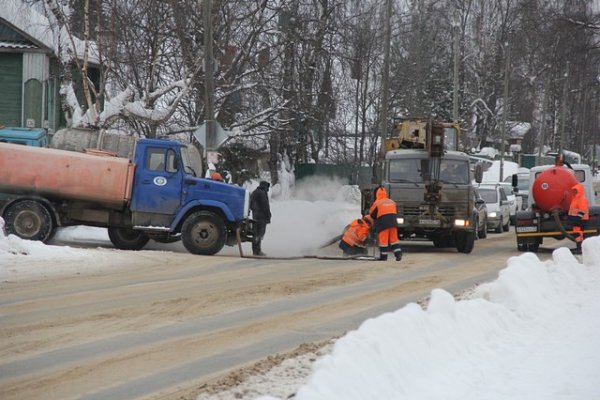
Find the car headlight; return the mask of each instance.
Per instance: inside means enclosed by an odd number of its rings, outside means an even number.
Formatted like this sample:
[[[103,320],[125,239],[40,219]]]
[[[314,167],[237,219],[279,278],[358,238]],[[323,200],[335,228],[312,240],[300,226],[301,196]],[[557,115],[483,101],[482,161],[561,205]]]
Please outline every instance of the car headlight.
[[[497,217],[497,213],[495,212],[490,212],[489,214],[488,212],[488,217],[494,218]]]
[[[398,217],[397,220],[397,224],[399,225],[403,225],[404,223],[404,218],[400,217]]]

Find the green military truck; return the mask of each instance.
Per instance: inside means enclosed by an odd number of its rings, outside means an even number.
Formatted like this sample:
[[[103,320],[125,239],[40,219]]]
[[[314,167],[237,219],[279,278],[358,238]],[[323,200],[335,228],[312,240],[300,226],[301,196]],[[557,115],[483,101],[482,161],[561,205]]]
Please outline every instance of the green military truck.
[[[469,253],[473,250],[478,230],[473,191],[471,170],[468,155],[458,150],[459,128],[457,124],[440,122],[432,119],[414,118],[396,120],[391,134],[383,143],[384,148],[380,174],[381,180],[376,184],[361,188],[363,212],[367,212],[373,201],[373,191],[379,185],[385,187],[390,198],[396,202],[398,211],[397,219],[399,236],[404,240],[430,240],[436,248],[455,247],[460,253]],[[482,168],[478,166],[475,174],[477,182],[481,182]]]

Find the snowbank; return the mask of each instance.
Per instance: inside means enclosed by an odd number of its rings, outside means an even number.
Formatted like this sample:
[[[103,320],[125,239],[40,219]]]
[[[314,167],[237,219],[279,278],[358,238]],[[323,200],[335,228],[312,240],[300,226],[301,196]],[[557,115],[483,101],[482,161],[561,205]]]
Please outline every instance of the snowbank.
[[[440,289],[433,290],[427,310],[411,303],[400,310],[365,321],[356,331],[351,332],[336,342],[331,353],[317,361],[309,382],[298,390],[295,400],[429,399],[583,399],[600,398],[600,348],[597,344],[597,334],[600,324],[600,238],[590,238],[583,243],[584,263],[580,264],[566,247],[555,250],[551,261],[541,262],[533,252],[510,258],[496,281],[479,286],[466,300],[456,301],[450,293]],[[274,399],[263,395],[262,400]]]

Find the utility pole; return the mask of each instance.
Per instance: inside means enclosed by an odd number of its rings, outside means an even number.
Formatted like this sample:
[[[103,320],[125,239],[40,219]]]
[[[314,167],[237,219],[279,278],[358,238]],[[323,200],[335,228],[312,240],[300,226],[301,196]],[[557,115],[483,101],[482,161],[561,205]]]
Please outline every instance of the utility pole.
[[[205,151],[214,151],[216,146],[214,123],[214,105],[213,101],[214,91],[214,83],[213,79],[214,71],[213,48],[212,22],[211,13],[211,0],[204,0],[204,39],[205,57],[204,61],[205,83],[205,118],[206,140],[206,147]]]
[[[501,182],[504,180],[503,171],[504,164],[505,146],[505,142],[507,126],[507,116],[509,105],[509,89],[510,67],[510,50],[507,41],[504,46],[505,50],[505,66],[504,83],[503,106],[502,124],[501,147],[500,174],[499,178]]]
[[[380,124],[380,133],[381,139],[380,146],[380,155],[384,154],[384,141],[387,133],[388,121],[389,83],[389,69],[391,30],[391,21],[392,5],[391,0],[386,0],[386,9],[384,35],[384,54],[382,84],[382,98]]]
[[[562,103],[560,117],[560,139],[559,143],[558,154],[561,155],[564,149],[565,131],[566,106],[567,102],[568,90],[569,66],[569,62],[567,60],[566,67],[566,71],[564,77],[562,99]]]
[[[541,133],[541,140],[538,146],[538,152],[536,161],[535,165],[541,165],[541,160],[542,152],[546,139],[546,124],[548,104],[549,94],[548,95],[549,87],[549,83],[547,77],[544,83],[544,89],[542,110]]]
[[[459,19],[458,10],[454,10],[454,15],[453,23],[454,39],[453,47],[454,57],[453,85],[453,121],[458,124],[459,116],[458,91],[459,89]]]

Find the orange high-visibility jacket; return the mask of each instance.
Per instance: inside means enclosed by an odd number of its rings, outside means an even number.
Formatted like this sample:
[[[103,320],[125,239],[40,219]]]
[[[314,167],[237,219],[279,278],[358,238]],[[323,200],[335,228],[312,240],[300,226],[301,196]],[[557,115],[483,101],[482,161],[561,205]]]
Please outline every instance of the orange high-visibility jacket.
[[[382,187],[379,187],[376,191],[376,200],[372,205],[369,211],[369,215],[375,219],[375,226],[377,233],[388,228],[397,227],[397,207],[395,201],[388,198],[386,190]]]
[[[348,229],[344,233],[342,240],[348,244],[352,246],[361,247],[365,247],[365,242],[369,235],[370,231],[371,225],[359,218],[352,221]]]
[[[587,199],[585,196],[584,187],[579,183],[578,183],[572,187],[575,194],[571,201],[569,210],[568,215],[578,217],[584,220],[589,220],[589,207]]]

